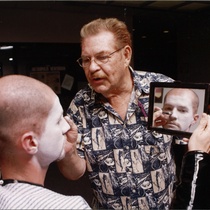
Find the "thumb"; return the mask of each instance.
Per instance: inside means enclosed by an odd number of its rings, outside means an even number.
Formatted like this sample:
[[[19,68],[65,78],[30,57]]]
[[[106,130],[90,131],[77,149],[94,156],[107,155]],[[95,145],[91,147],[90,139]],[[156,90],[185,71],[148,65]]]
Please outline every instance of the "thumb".
[[[201,117],[200,123],[199,124],[197,128],[197,129],[204,130],[205,130],[205,129],[208,124],[208,115],[205,113],[203,113]]]
[[[73,119],[72,121],[68,115],[64,117],[67,122],[70,126],[70,129],[74,131],[77,131],[77,126],[74,124]]]
[[[69,117],[70,116],[65,116],[65,119],[70,126],[70,128],[68,132],[66,133],[67,137],[67,140],[72,143],[75,143],[77,139],[78,133],[77,127],[74,123]]]

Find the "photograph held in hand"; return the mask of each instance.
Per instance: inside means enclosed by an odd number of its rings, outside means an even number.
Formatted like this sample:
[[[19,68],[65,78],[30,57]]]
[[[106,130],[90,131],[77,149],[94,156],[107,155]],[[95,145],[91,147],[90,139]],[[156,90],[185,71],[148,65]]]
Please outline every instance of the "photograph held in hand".
[[[200,119],[201,114],[204,112],[208,112],[209,87],[209,83],[184,83],[178,82],[170,83],[152,82],[150,85],[150,93],[148,124],[148,128],[157,132],[167,134],[184,137],[190,137],[193,132],[197,126]]]

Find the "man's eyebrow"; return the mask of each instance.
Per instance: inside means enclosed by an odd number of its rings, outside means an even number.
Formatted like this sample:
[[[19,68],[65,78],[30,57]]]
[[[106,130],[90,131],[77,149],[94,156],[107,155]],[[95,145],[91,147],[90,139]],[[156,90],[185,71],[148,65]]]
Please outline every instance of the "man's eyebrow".
[[[108,51],[103,51],[105,50],[101,51],[95,54],[95,55],[104,54],[109,54]]]
[[[165,103],[164,105],[163,103],[163,107],[175,107],[173,105]]]
[[[190,109],[186,106],[178,106],[178,108],[189,110]]]
[[[102,54],[109,54],[109,52],[107,51],[103,51],[105,50],[98,52],[93,55],[96,56]],[[81,55],[81,57],[83,57],[88,58],[86,57],[90,58],[92,56],[86,55]]]

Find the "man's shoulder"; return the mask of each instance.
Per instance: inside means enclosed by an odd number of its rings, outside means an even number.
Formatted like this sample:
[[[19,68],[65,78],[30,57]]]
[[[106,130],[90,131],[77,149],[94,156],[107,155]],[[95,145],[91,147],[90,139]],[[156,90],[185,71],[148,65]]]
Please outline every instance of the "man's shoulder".
[[[89,205],[87,203],[84,199],[84,198],[80,196],[76,196],[64,195],[46,188],[39,186],[31,184],[23,183],[17,183],[13,184],[9,184],[4,186],[5,187],[0,186],[0,190],[2,191],[2,193],[0,192],[0,210],[2,206],[3,207],[7,209],[37,209],[41,207],[43,207],[43,209],[90,209]]]
[[[138,89],[142,89],[145,93],[149,93],[150,91],[150,83],[153,82],[171,82],[175,81],[171,78],[163,74],[159,73],[146,71],[136,70],[132,70],[134,83],[135,85]]]
[[[150,82],[172,82],[175,80],[170,77],[161,73],[160,73],[149,71],[134,70],[134,74],[142,80],[146,80]]]
[[[89,105],[94,103],[95,101],[96,93],[91,86],[88,85],[78,91],[72,101],[75,104],[73,105],[80,106],[84,106],[84,104],[88,105],[89,107]]]
[[[162,73],[157,72],[153,71],[147,71],[137,70],[133,70],[140,76],[152,76],[156,77],[154,76],[159,77],[165,77],[170,78],[170,77]]]
[[[90,94],[93,94],[94,90],[93,91],[92,87],[88,84],[79,90],[78,91],[75,96],[78,98],[82,98],[80,97],[85,98],[92,95]]]

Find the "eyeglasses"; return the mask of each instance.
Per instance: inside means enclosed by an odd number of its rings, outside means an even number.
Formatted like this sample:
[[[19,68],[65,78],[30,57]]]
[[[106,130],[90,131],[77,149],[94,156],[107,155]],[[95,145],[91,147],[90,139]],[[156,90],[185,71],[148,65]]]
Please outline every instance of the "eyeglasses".
[[[124,47],[121,48],[107,55],[97,55],[92,58],[94,58],[94,62],[99,65],[101,65],[107,63],[113,54],[123,49]],[[78,64],[82,67],[84,68],[88,67],[91,63],[91,57],[79,57],[81,58],[77,59]]]

